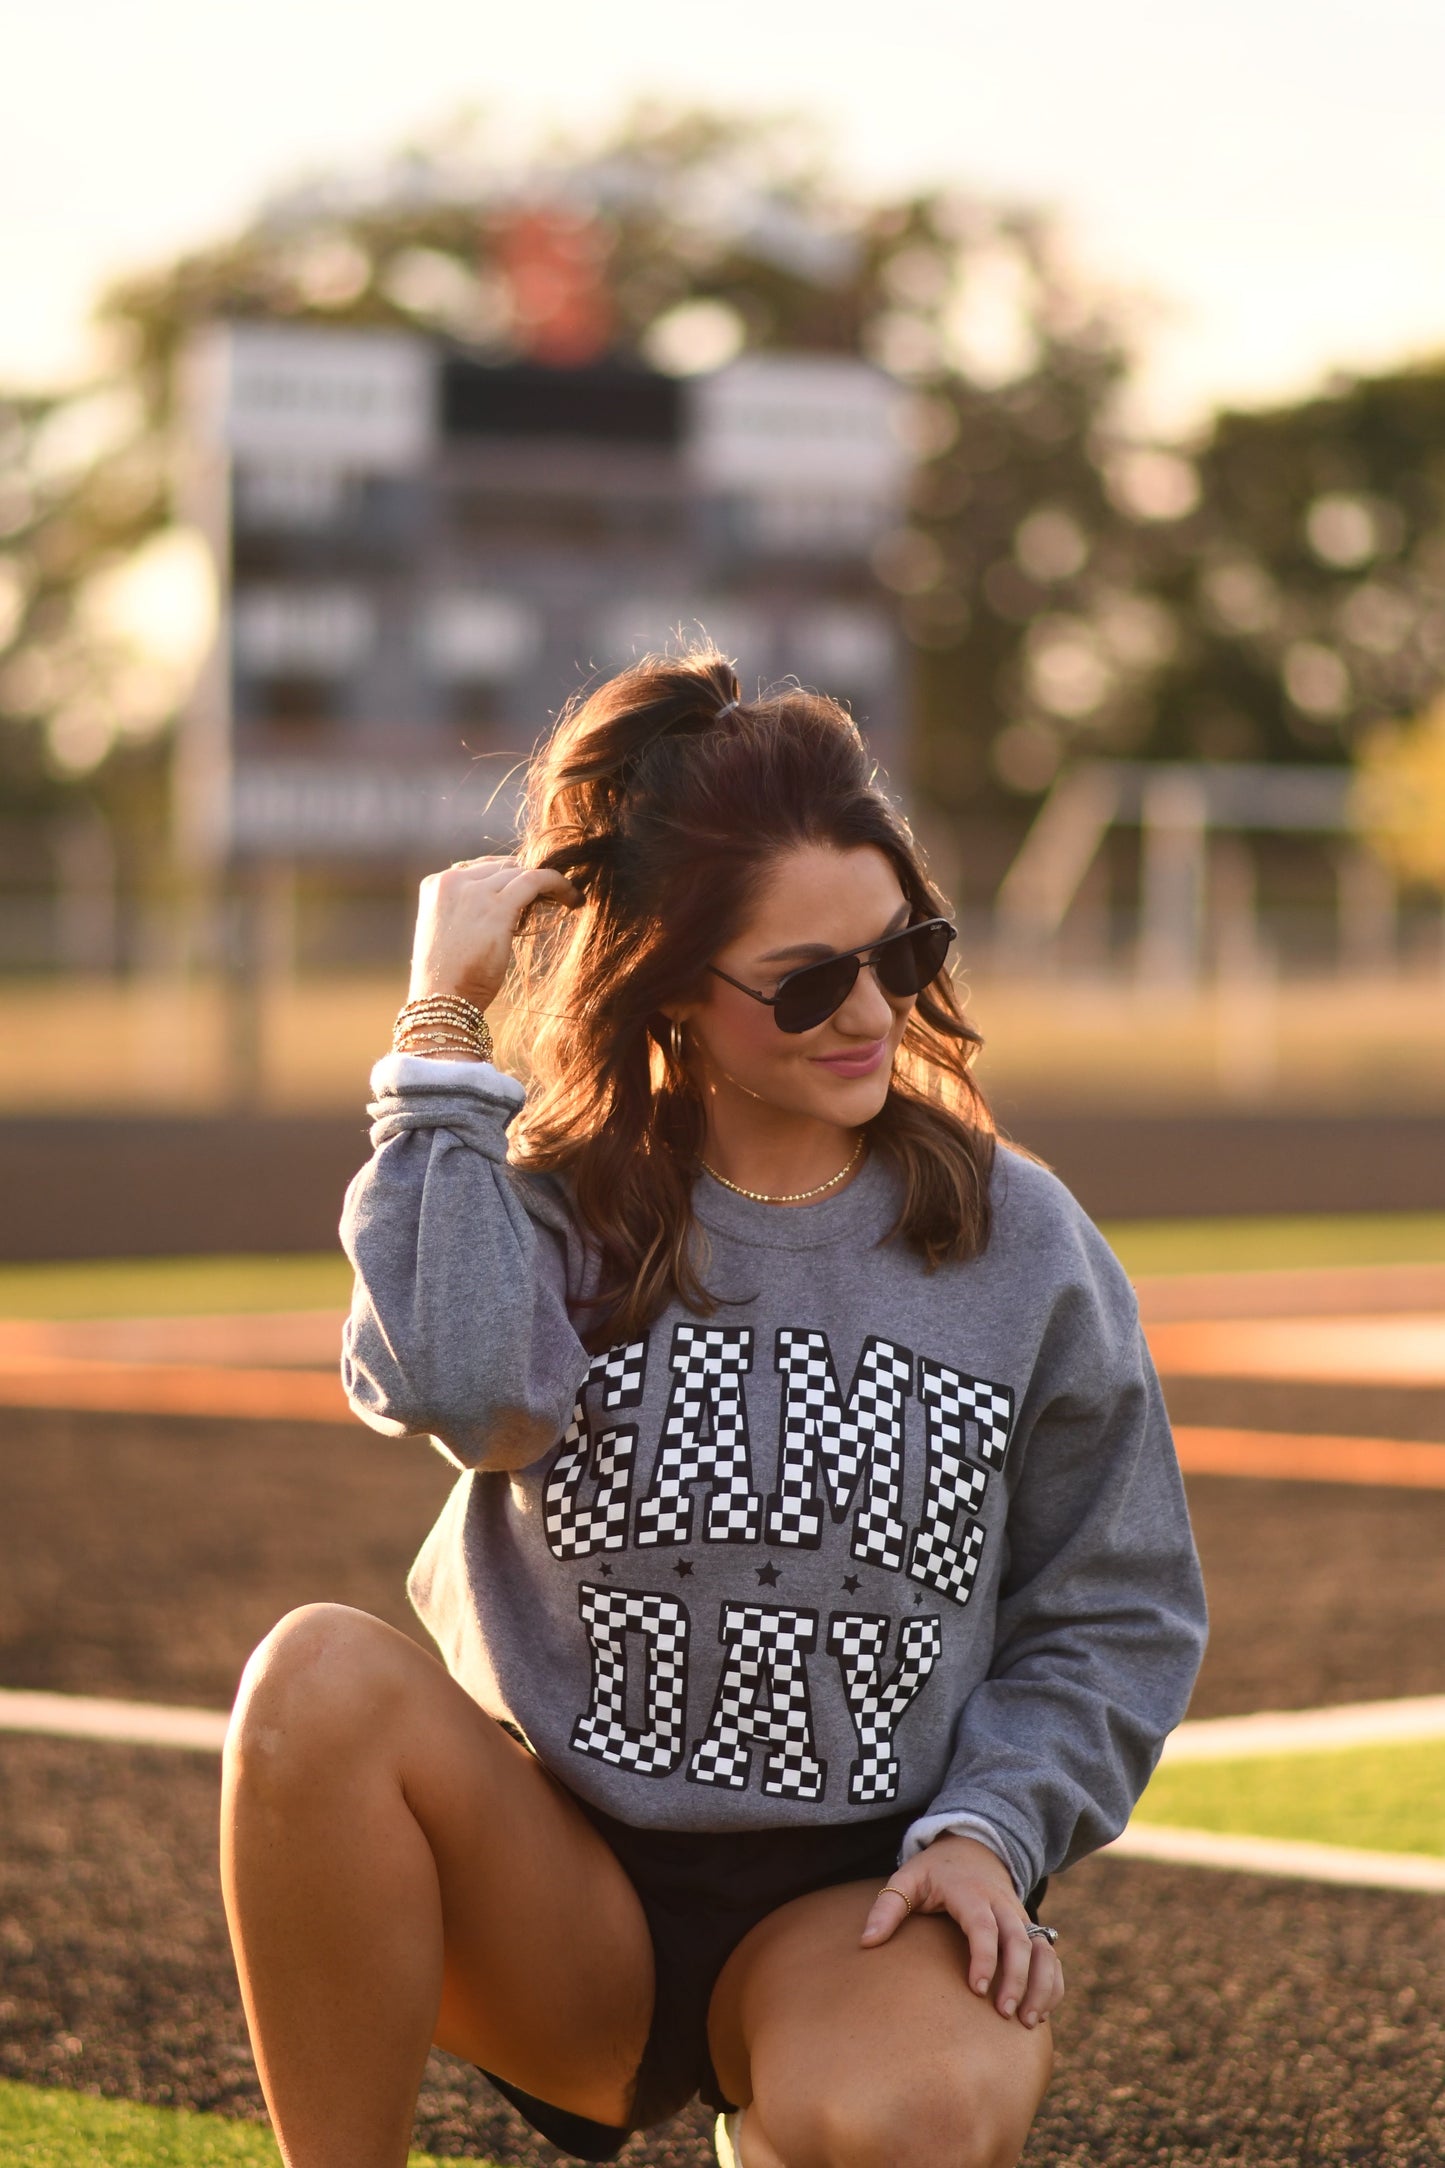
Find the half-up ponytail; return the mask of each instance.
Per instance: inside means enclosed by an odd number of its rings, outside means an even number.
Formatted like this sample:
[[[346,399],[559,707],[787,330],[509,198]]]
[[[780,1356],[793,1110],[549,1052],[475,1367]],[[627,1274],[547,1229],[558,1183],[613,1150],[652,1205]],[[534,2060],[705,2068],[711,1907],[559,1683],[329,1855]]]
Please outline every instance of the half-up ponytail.
[[[699,997],[708,961],[743,929],[773,860],[799,845],[882,849],[918,916],[945,915],[948,903],[928,879],[906,823],[874,783],[868,753],[849,715],[833,701],[799,690],[745,703],[731,663],[713,648],[646,658],[568,705],[527,772],[520,842],[522,862],[564,870],[586,897],[579,909],[525,913],[514,952],[499,1057],[531,1078],[527,1101],[510,1130],[517,1166],[559,1173],[601,1254],[601,1284],[586,1342],[595,1351],[642,1332],[672,1299],[703,1316],[716,1309],[695,1261],[690,1198],[705,1134],[704,1107],[669,1047],[664,1005]],[[946,973],[919,995],[904,1031],[886,1103],[867,1128],[871,1145],[902,1172],[905,1200],[896,1227],[929,1267],[978,1254],[988,1240],[992,1123],[970,1071],[979,1043]]]
[[[567,705],[540,762],[531,770],[526,796],[525,828],[529,835],[558,838],[538,862],[570,873],[622,830],[628,805],[646,792],[650,775],[668,764],[662,748],[685,744],[740,707],[740,689],[731,663],[715,650],[696,650],[676,659],[648,658]]]

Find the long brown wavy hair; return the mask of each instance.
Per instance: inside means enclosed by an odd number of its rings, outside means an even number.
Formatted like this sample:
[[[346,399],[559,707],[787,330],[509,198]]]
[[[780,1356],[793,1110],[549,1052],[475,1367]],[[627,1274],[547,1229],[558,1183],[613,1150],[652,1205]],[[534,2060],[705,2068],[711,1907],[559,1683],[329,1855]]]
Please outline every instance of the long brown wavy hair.
[[[640,1334],[672,1300],[705,1317],[719,1307],[700,1279],[691,1195],[706,1134],[702,1101],[672,1052],[663,1004],[702,997],[705,966],[744,928],[773,861],[796,846],[877,847],[890,859],[915,917],[949,915],[905,820],[876,784],[869,753],[850,715],[833,700],[791,687],[745,704],[731,663],[708,647],[647,658],[571,702],[527,769],[518,855],[524,864],[562,869],[585,894],[581,906],[531,905],[519,923],[499,1034],[499,1057],[531,1073],[527,1102],[512,1123],[510,1155],[517,1168],[557,1172],[601,1255],[595,1318],[582,1337],[594,1352]],[[903,1205],[884,1240],[905,1240],[928,1269],[979,1255],[989,1239],[994,1126],[971,1069],[980,1044],[947,968],[915,999],[882,1108],[865,1127],[870,1147],[902,1174]]]

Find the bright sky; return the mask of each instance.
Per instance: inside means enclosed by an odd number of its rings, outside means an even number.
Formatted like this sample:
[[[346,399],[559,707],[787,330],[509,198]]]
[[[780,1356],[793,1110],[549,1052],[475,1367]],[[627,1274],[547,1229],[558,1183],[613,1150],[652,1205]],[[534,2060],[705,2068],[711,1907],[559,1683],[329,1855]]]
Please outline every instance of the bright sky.
[[[1334,367],[1369,367],[1445,349],[1445,137],[1438,106],[1445,75],[1445,6],[1438,0],[1226,0],[1189,8],[1147,0],[890,1],[882,10],[817,0],[732,0],[725,10],[697,10],[674,0],[539,0],[521,7],[462,0],[0,0],[0,382],[42,381],[84,366],[86,306],[107,277],[215,236],[243,219],[261,194],[310,169],[386,149],[476,101],[520,122],[598,115],[642,91],[742,107],[806,107],[830,128],[841,166],[864,184],[933,178],[1041,201],[1065,215],[1077,255],[1112,284],[1153,294],[1166,306],[1148,335],[1150,416],[1181,426],[1217,399],[1258,400],[1300,392]]]

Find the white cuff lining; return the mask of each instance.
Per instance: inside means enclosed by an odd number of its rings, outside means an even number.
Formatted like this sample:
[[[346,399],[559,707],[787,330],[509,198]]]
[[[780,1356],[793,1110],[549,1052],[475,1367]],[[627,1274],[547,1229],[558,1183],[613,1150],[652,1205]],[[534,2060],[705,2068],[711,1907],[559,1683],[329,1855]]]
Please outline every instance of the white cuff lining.
[[[1010,1860],[1008,1850],[999,1832],[985,1818],[963,1812],[944,1812],[921,1817],[908,1826],[900,1849],[899,1864],[903,1864],[938,1837],[947,1834],[966,1836],[984,1844],[998,1856],[1008,1869],[1021,1902],[1028,1893],[1019,1887],[1017,1874]]]
[[[464,1090],[493,1099],[502,1098],[519,1108],[525,1101],[525,1087],[519,1079],[486,1061],[477,1062],[434,1058],[416,1054],[392,1052],[379,1059],[370,1070],[370,1089],[376,1097],[418,1089]]]

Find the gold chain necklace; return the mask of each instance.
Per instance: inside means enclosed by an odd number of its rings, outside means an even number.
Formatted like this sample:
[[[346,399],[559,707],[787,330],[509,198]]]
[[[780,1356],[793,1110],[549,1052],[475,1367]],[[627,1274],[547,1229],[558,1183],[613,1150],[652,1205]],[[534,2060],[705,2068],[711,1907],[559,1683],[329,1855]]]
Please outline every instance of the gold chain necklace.
[[[852,1171],[863,1151],[865,1139],[861,1134],[854,1151],[844,1168],[815,1188],[795,1193],[789,1193],[773,1196],[747,1189],[722,1176],[703,1159],[698,1163],[717,1181],[737,1193],[754,1200],[779,1204],[803,1200],[817,1196],[837,1185]]]

